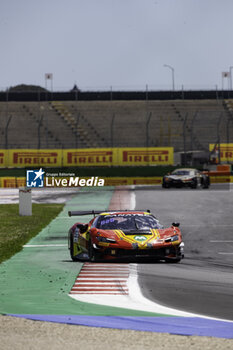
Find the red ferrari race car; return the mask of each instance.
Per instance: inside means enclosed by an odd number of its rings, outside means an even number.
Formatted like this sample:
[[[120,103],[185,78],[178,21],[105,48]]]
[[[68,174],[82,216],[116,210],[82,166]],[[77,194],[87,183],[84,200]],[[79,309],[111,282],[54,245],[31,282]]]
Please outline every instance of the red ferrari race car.
[[[148,211],[93,211],[70,211],[68,216],[94,215],[94,217],[90,222],[85,224],[81,223],[77,223],[72,226],[69,231],[68,237],[70,254],[73,261],[77,261],[88,260],[92,261],[108,259],[140,257],[144,258],[147,257],[154,258],[157,260],[164,260],[167,262],[179,262],[184,256],[184,245],[179,227],[179,223],[174,223],[168,228],[164,228],[159,222],[157,218]]]

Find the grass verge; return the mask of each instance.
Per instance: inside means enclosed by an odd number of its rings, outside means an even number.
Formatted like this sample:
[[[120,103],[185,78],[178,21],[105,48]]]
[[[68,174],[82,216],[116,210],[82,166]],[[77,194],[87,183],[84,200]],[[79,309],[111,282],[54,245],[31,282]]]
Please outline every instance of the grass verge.
[[[0,263],[9,258],[21,250],[23,245],[27,243],[30,239],[38,234],[43,228],[47,226],[52,219],[56,217],[63,208],[64,204],[32,204],[32,216],[19,216],[19,208],[18,204],[1,204],[0,207]]]

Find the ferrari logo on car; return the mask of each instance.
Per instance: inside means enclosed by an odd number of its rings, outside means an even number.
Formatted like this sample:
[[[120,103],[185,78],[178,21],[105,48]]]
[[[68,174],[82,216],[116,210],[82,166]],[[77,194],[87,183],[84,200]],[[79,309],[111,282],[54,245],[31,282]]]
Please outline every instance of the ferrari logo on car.
[[[135,236],[134,239],[138,241],[145,241],[147,238],[144,236]]]

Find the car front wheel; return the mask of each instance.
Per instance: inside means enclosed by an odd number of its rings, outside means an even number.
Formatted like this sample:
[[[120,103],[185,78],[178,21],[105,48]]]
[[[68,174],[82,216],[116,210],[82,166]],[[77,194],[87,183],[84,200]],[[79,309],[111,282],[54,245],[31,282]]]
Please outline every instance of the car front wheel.
[[[94,247],[93,246],[92,240],[90,238],[89,242],[88,251],[89,256],[89,260],[93,262],[96,261],[98,253],[97,255],[97,253]]]
[[[165,261],[167,263],[179,263],[181,260],[181,258],[166,258]]]
[[[73,235],[74,234],[70,233],[69,240],[69,246],[71,259],[74,261],[78,261],[78,260],[74,255],[74,248]]]
[[[208,179],[204,179],[202,183],[202,188],[204,189],[208,189],[209,187],[209,183]]]
[[[198,179],[194,178],[191,183],[190,186],[191,188],[196,189],[197,187],[197,180]]]

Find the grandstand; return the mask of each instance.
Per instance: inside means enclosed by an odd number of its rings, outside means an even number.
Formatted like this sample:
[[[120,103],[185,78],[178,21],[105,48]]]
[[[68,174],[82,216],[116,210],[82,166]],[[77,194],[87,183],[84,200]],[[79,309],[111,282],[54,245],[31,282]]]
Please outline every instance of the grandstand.
[[[233,100],[201,99],[203,100],[174,100],[94,101],[47,101],[33,102],[17,101],[0,102],[0,149],[11,148],[64,148],[117,147],[148,147],[173,146],[176,152],[197,150],[208,151],[210,143],[220,143],[233,142]]]

